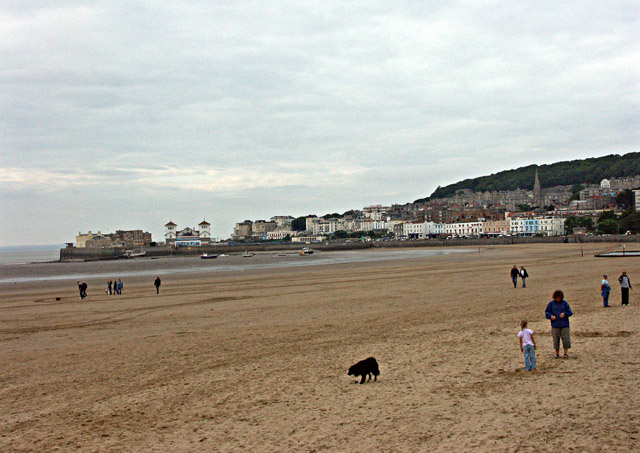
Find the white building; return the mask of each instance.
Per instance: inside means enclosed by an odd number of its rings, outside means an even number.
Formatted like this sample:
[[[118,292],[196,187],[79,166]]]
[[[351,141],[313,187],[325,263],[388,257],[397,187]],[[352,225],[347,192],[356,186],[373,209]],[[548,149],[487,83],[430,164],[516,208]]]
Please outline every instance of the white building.
[[[165,243],[169,246],[197,246],[210,245],[211,241],[211,232],[210,223],[205,220],[199,223],[198,228],[192,228],[188,227],[181,230],[177,230],[177,225],[171,221],[165,225]]]
[[[387,214],[390,208],[388,206],[376,205],[364,207],[362,212],[365,217],[374,220],[387,220]]]
[[[387,231],[387,226],[386,221],[382,220],[378,220],[372,219],[372,229],[377,231],[382,230]]]
[[[367,219],[356,219],[354,223],[354,231],[362,231],[366,232],[370,231],[374,229],[374,221],[370,219],[366,218]]]
[[[635,206],[636,211],[640,211],[640,189],[633,189]]]
[[[287,236],[291,237],[295,236],[295,232],[288,230],[277,230],[273,231],[270,231],[266,233],[266,239],[269,240],[281,240],[287,237]]]
[[[446,234],[446,225],[443,223],[429,222],[425,222],[425,234],[428,236],[438,236]]]
[[[321,236],[295,236],[297,237],[292,237],[292,243],[318,243],[323,241],[325,237]]]
[[[426,237],[426,233],[425,222],[413,221],[415,222],[405,222],[403,225],[403,236],[411,238],[423,239]]]
[[[609,189],[611,186],[610,181],[606,179],[603,179],[600,184],[600,187],[603,189]]]
[[[306,225],[308,225],[307,229],[315,235],[323,235],[332,234],[339,230],[344,230],[344,223],[343,219],[339,218],[331,218],[327,219],[319,218],[311,218],[314,220]]]
[[[525,229],[524,218],[511,218],[510,225],[510,233],[515,235],[524,233]]]
[[[565,234],[565,219],[556,217],[538,217],[539,228],[539,232],[547,236],[561,236]]]
[[[483,233],[483,222],[462,222],[460,223],[456,223],[446,224],[446,235],[467,236],[477,236]]]

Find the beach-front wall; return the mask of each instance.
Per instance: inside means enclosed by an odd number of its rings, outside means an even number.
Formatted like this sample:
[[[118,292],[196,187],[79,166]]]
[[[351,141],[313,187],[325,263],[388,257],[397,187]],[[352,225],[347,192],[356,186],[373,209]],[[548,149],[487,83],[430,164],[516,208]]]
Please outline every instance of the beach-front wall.
[[[370,248],[403,248],[426,247],[473,247],[491,245],[501,245],[547,243],[635,243],[640,242],[640,235],[618,236],[580,236],[532,237],[518,237],[463,239],[448,240],[442,239],[409,240],[405,241],[355,242],[331,242],[308,244],[313,249],[319,251],[360,250]],[[240,253],[246,250],[254,252],[299,251],[304,244],[280,243],[276,244],[264,243],[244,244],[232,246],[224,244],[202,247],[173,247],[161,246],[145,248],[145,257],[176,256],[191,256],[206,253],[218,254],[225,253]],[[93,249],[69,247],[60,249],[60,261],[83,261],[108,260],[124,258],[125,249],[118,248]]]

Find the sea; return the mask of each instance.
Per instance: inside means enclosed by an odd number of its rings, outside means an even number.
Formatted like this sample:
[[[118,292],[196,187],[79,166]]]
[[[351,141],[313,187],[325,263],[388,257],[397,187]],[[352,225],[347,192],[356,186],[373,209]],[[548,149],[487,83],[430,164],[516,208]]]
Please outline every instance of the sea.
[[[276,253],[259,252],[249,259],[239,254],[221,255],[215,260],[202,260],[198,256],[184,257],[146,257],[127,260],[113,260],[103,261],[50,263],[57,260],[60,246],[52,246],[6,247],[0,249],[0,284],[10,284],[67,280],[105,281],[111,278],[136,277],[152,277],[162,275],[181,275],[199,273],[207,274],[219,272],[239,272],[264,269],[281,269],[304,266],[333,265],[379,261],[415,259],[470,251],[460,248],[451,249],[440,248],[390,249],[321,252],[302,256],[298,252]]]
[[[60,255],[60,249],[65,247],[65,244],[50,244],[48,245],[18,246],[10,246],[0,247],[0,265],[20,265],[32,263],[50,262],[58,260]]]

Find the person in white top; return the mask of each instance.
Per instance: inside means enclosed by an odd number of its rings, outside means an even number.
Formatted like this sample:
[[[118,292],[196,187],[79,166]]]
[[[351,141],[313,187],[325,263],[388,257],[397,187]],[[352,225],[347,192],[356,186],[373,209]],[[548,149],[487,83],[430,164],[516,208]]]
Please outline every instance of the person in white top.
[[[535,340],[533,335],[534,333],[532,330],[527,328],[527,321],[523,320],[521,323],[521,330],[518,334],[521,352],[523,352],[524,356],[525,368],[527,371],[536,370],[535,349]]]

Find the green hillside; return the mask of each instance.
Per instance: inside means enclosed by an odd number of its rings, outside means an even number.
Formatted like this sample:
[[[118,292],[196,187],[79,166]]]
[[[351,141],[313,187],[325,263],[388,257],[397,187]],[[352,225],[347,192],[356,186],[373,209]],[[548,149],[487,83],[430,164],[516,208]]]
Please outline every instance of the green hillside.
[[[640,153],[630,153],[623,155],[610,155],[602,157],[560,162],[552,164],[537,166],[540,181],[542,188],[562,185],[571,185],[584,183],[595,184],[606,178],[632,176],[640,174]],[[437,188],[429,198],[445,198],[453,195],[460,189],[470,189],[476,192],[491,191],[503,191],[519,189],[533,189],[535,171],[535,164],[517,169],[504,171],[487,176],[464,180],[447,186]]]

